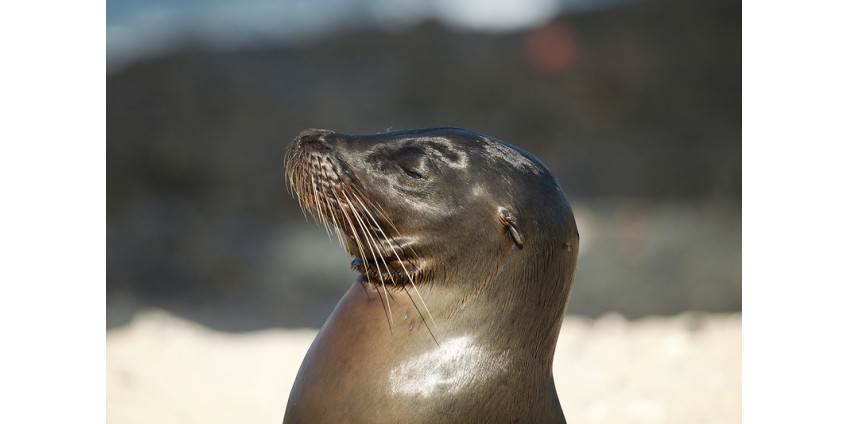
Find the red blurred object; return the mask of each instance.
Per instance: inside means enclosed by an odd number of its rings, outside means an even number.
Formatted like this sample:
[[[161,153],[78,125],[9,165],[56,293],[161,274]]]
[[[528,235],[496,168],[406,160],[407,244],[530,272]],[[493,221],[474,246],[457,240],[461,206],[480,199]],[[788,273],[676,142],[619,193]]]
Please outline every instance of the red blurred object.
[[[544,75],[551,76],[561,75],[571,68],[577,57],[577,44],[574,31],[565,24],[560,22],[554,22],[533,30],[528,34],[525,40],[524,53],[529,65],[534,71]]]

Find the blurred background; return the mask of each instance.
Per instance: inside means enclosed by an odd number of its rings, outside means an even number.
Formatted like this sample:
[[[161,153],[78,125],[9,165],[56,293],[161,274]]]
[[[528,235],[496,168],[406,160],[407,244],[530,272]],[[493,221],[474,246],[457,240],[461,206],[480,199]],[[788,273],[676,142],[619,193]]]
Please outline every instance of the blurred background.
[[[288,144],[302,129],[313,127],[353,134],[436,126],[456,126],[487,134],[530,151],[548,166],[568,193],[582,238],[576,280],[553,363],[554,380],[568,420],[585,423],[741,423],[741,337],[742,20],[739,0],[107,0],[107,257],[106,416],[109,423],[280,422],[297,369],[314,335],[355,278],[348,255],[317,224],[306,220],[284,185],[283,155]]]
[[[107,0],[107,328],[125,327],[138,312],[157,308],[212,329],[237,333],[274,328],[318,328],[356,277],[349,269],[350,258],[318,225],[306,221],[283,183],[283,155],[287,145],[299,131],[313,126],[352,134],[435,126],[459,126],[489,135],[530,151],[552,170],[573,204],[582,238],[577,276],[567,315],[595,318],[612,311],[631,319],[684,312],[741,312],[741,28],[741,0],[535,0],[527,1],[247,0]]]

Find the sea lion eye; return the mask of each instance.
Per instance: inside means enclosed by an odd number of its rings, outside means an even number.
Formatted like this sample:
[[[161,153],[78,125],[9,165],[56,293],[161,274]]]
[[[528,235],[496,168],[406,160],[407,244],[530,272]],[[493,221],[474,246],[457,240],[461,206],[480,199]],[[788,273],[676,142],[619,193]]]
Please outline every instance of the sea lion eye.
[[[400,166],[399,168],[401,169],[404,174],[413,179],[419,180],[423,180],[424,176],[416,172]]]
[[[425,151],[419,147],[415,146],[410,146],[400,150],[392,157],[395,166],[407,177],[414,180],[426,180],[428,173],[426,169],[428,159]]]

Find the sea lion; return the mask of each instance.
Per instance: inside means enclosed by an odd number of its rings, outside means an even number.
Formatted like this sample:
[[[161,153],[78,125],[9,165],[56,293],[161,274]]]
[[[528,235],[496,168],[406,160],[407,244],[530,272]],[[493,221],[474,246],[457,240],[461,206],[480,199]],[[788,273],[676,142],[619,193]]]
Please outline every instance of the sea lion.
[[[456,128],[437,128],[352,136],[315,128],[298,134],[286,153],[286,177],[303,208],[336,232],[342,245],[354,258],[352,268],[360,274],[318,333],[302,364],[288,400],[284,423],[544,423],[565,422],[552,377],[553,355],[574,278],[579,238],[571,208],[559,184],[541,162],[525,151],[487,136]]]

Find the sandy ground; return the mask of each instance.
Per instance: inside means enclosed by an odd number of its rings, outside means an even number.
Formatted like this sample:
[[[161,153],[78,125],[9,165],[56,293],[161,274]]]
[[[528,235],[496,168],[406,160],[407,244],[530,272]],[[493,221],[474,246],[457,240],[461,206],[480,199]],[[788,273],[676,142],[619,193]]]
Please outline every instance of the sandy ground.
[[[554,363],[555,382],[567,419],[571,424],[606,423],[742,423],[742,343],[740,314],[690,314],[630,321],[612,313],[597,320],[566,316]],[[316,330],[269,330],[245,334],[220,333],[160,311],[138,313],[130,325],[108,331],[106,339],[107,402],[107,422],[112,424],[149,423],[281,423],[288,394],[302,359],[315,334]]]

